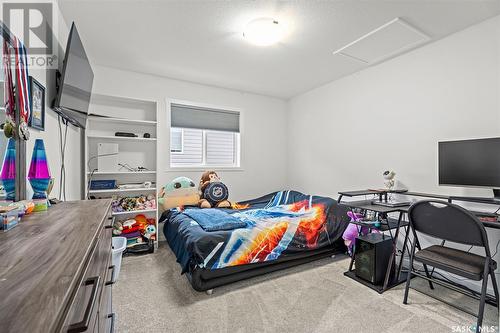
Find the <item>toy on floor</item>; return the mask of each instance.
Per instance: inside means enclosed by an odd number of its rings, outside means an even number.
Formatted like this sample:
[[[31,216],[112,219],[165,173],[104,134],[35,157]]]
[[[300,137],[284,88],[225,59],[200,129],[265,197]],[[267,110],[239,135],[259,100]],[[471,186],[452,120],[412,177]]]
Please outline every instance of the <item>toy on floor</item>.
[[[201,208],[209,208],[213,207],[222,208],[231,208],[231,203],[227,200],[229,196],[228,189],[225,184],[221,182],[220,178],[215,171],[205,171],[202,175],[199,186],[200,194],[200,199],[199,204]]]
[[[192,180],[186,177],[177,177],[167,184],[162,188],[159,194],[158,200],[159,206],[162,211],[177,207],[180,207],[190,205],[198,205],[199,199],[200,201],[200,196],[195,184]]]
[[[374,229],[364,226],[360,226],[350,222],[343,234],[342,237],[344,240],[344,244],[347,246],[349,254],[352,256],[356,237],[360,234],[366,235],[372,232],[378,232],[378,230]],[[351,222],[358,222],[363,220],[364,215],[350,211],[346,214],[351,218]]]

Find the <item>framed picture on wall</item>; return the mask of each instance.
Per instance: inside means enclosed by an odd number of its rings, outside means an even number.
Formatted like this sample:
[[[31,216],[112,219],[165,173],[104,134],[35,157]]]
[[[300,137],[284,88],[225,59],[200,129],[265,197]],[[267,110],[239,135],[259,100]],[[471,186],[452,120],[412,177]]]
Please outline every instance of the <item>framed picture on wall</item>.
[[[31,76],[29,77],[30,93],[31,91],[30,99],[31,113],[29,121],[29,126],[36,129],[44,131],[45,127],[45,88],[37,81]]]

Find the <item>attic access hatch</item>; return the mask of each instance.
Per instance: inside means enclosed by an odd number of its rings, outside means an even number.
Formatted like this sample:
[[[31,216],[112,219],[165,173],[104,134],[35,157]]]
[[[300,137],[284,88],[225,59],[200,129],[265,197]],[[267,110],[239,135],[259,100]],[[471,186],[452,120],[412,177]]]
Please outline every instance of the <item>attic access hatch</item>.
[[[424,43],[430,40],[429,36],[411,25],[400,18],[396,18],[370,32],[356,40],[333,52],[334,55],[341,55],[356,60],[365,64],[373,64],[401,53]]]

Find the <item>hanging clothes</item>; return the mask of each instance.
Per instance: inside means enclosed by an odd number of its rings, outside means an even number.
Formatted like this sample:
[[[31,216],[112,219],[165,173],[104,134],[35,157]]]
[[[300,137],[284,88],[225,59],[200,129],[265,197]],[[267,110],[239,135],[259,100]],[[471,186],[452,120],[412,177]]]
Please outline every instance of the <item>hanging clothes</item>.
[[[10,47],[6,40],[4,40],[3,45],[3,56],[4,82],[4,104],[6,115],[6,123],[3,125],[4,133],[8,138],[12,137],[14,133],[15,123],[15,98],[11,67],[11,56]]]
[[[16,46],[15,49],[16,79],[16,86],[20,115],[19,134],[21,139],[28,140],[29,138],[28,124],[31,111],[30,100],[29,98],[30,94],[28,80],[28,66],[26,49],[22,42],[16,37],[13,38]]]

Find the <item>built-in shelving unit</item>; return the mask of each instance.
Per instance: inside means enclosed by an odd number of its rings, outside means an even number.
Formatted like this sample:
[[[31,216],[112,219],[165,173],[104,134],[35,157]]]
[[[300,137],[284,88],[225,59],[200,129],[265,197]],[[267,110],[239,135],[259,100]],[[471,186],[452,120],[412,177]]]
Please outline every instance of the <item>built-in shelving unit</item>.
[[[86,133],[86,176],[87,184],[92,180],[115,180],[118,188],[93,190],[87,185],[87,197],[92,198],[113,198],[136,197],[142,195],[153,195],[156,201],[157,195],[157,112],[157,102],[142,100],[126,97],[93,94],[89,111]],[[112,169],[99,170],[99,164],[98,147],[99,143],[116,143],[118,147],[116,170]],[[112,213],[119,220],[132,218],[136,215],[143,214],[149,218],[154,218],[156,222],[156,246],[158,238],[158,209],[148,209],[117,212]],[[119,185],[132,184],[140,184],[146,182],[151,183],[144,187],[138,188],[120,188]],[[129,137],[115,136],[115,132],[123,132],[134,133],[137,137]],[[149,137],[144,137],[145,133],[149,133]]]

